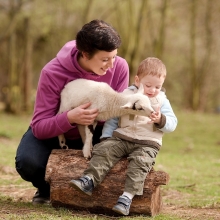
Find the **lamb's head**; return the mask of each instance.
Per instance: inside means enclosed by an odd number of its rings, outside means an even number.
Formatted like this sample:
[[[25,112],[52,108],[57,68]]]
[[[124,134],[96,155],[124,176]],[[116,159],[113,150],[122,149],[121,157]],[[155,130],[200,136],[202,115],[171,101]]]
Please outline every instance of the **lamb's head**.
[[[144,89],[142,84],[141,84],[139,89],[137,93],[130,95],[128,102],[125,105],[121,106],[121,109],[131,109],[133,112],[133,114],[135,110],[136,113],[135,114],[139,115],[148,116],[153,112],[154,112],[154,110],[151,105],[150,100],[147,96],[143,94]]]

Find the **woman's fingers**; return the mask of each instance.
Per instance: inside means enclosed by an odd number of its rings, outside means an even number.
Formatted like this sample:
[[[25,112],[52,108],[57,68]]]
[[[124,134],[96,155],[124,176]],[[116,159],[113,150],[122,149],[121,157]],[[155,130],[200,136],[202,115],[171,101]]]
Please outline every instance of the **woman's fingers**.
[[[82,124],[83,125],[88,125],[93,123],[98,114],[98,109],[86,109],[92,104],[90,103],[85,103],[71,110],[67,113],[67,117],[68,117],[70,123]]]

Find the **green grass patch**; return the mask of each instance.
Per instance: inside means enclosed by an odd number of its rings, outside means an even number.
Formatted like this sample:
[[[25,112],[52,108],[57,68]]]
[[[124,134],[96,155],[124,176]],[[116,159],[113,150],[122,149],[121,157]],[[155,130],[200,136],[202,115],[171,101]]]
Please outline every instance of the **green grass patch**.
[[[103,215],[99,215],[87,213],[77,212],[78,211],[71,212],[73,211],[62,208],[54,208],[51,206],[45,206],[37,205],[39,206],[34,206],[30,203],[20,202],[15,202],[11,199],[7,197],[4,197],[0,196],[0,205],[1,209],[0,214],[0,219],[21,220],[21,219],[28,220],[26,219],[35,220],[41,219],[54,220],[82,220],[80,219],[89,220],[94,220],[98,219],[99,220],[116,219],[121,220],[119,219],[128,220],[132,219],[141,220],[145,220],[149,219],[154,220],[180,220],[180,218],[173,216],[163,215],[161,214],[157,216],[153,217],[144,216],[118,217],[112,217]]]
[[[18,116],[0,113],[0,119],[1,123],[0,128],[0,140],[1,150],[0,165],[9,166],[14,167],[14,163],[15,153],[20,140],[23,134],[27,129],[30,122],[31,117],[30,116],[22,115]]]
[[[155,170],[162,170],[166,172],[170,175],[170,181],[168,185],[162,187],[163,199],[164,204],[181,208],[209,208],[220,209],[220,138],[219,131],[220,115],[212,114],[205,114],[188,112],[176,111],[179,123],[177,129],[172,133],[164,135],[163,141],[163,145],[156,161]],[[29,202],[19,201],[19,197],[15,198],[13,193],[5,193],[10,196],[4,196],[5,192],[15,188],[18,190],[30,190],[30,198],[32,197],[35,190],[30,183],[26,182],[20,178],[14,167],[15,157],[17,147],[24,132],[27,130],[31,117],[24,115],[17,116],[0,113],[0,151],[1,149],[0,163],[0,219],[80,219],[107,219],[111,218],[107,216],[88,214],[90,213],[79,213],[64,209],[56,209],[52,207],[39,206],[34,206]],[[185,219],[172,214],[162,214],[155,217],[151,217],[144,216],[116,218],[124,220],[134,218],[137,220],[147,219],[164,220],[172,220]],[[196,218],[194,215],[193,219],[201,219],[201,217]]]
[[[195,113],[187,112],[177,112],[178,121],[179,121],[177,129],[173,133],[165,134],[163,141],[163,146],[157,158],[155,169],[161,169],[169,173],[171,179],[169,185],[163,188],[165,194],[169,194],[169,190],[173,191],[174,190],[180,193],[179,198],[181,194],[186,195],[183,200],[179,199],[167,199],[166,202],[170,204],[178,204],[182,206],[195,207],[220,207],[220,140],[219,129],[220,115]]]

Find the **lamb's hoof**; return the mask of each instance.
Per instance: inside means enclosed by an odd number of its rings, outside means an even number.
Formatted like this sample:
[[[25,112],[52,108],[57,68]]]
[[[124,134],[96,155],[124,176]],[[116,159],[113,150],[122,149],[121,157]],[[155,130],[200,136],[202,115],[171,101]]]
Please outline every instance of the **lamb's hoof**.
[[[91,155],[86,156],[88,155],[83,155],[84,157],[87,161],[91,159]]]
[[[87,160],[91,159],[91,155],[85,156],[84,154],[84,158]]]
[[[89,151],[90,152],[86,151],[83,151],[83,157],[88,160],[89,159],[91,158],[91,152]]]
[[[87,164],[88,162],[89,164],[90,158],[85,158]]]

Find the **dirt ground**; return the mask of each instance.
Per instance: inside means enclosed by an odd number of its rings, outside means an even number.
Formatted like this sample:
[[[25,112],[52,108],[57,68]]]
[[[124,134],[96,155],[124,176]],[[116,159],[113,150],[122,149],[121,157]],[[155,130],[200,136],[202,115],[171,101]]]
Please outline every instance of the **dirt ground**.
[[[194,219],[209,220],[220,220],[220,209],[200,208],[187,208],[175,206],[171,206],[164,203],[162,213],[175,215],[183,219],[196,220]],[[31,202],[32,197],[35,192],[35,189],[29,185],[28,184],[26,188],[25,185],[22,186],[12,185],[13,184],[5,186],[0,185],[0,194],[2,195],[9,196],[12,200],[13,201],[18,201]],[[25,214],[31,211],[29,207],[25,208],[20,208],[15,205],[7,205],[4,207],[0,207],[0,218],[1,220],[1,215],[3,215],[9,212],[12,214],[17,214],[21,215],[21,213]],[[18,179],[19,177],[16,171],[13,169],[9,167],[0,167],[0,178],[11,180]],[[169,198],[172,198],[171,197],[177,201],[181,199],[181,195],[176,192],[176,194],[174,191],[169,193]],[[23,183],[26,184],[26,182]]]

